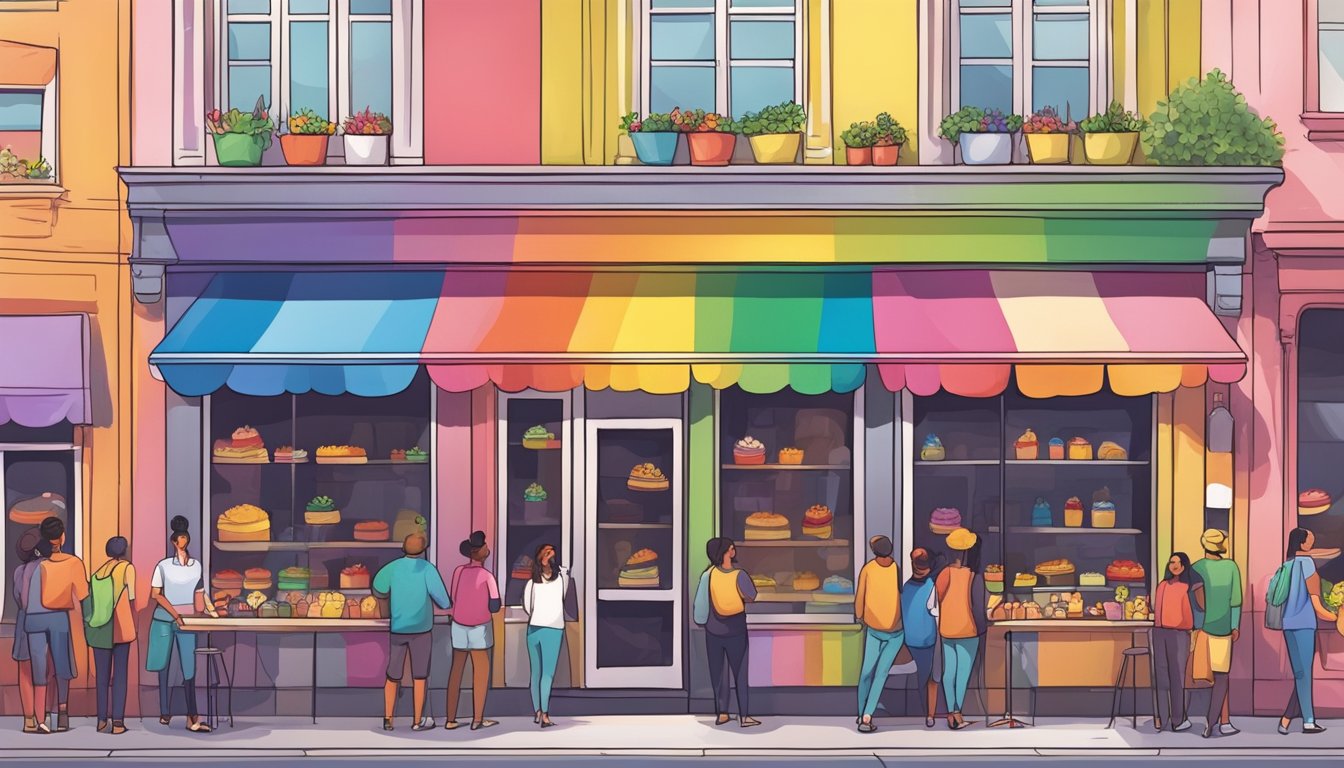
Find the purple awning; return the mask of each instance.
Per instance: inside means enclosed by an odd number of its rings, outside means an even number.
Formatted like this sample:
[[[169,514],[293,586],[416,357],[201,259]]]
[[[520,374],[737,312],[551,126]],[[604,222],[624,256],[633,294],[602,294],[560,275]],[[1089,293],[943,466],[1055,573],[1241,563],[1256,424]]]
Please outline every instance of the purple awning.
[[[31,316],[0,315],[0,425],[11,421],[29,428],[47,427],[65,421],[75,424],[89,424],[90,411],[89,378],[89,322],[86,314]]]

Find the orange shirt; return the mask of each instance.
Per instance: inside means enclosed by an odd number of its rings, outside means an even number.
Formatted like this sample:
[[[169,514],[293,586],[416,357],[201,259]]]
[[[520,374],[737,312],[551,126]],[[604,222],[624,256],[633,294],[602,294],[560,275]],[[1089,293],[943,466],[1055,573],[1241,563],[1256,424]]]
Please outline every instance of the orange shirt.
[[[89,593],[87,578],[83,562],[76,556],[65,553],[56,553],[42,562],[42,605],[51,610],[72,610],[80,606]]]
[[[1193,629],[1193,616],[1189,596],[1189,585],[1180,581],[1162,580],[1157,586],[1154,602],[1155,626],[1159,628],[1186,630]]]
[[[941,637],[949,639],[960,639],[977,637],[978,633],[972,610],[971,585],[973,574],[970,569],[958,566],[947,566],[939,573],[935,585],[939,608],[939,633]]]

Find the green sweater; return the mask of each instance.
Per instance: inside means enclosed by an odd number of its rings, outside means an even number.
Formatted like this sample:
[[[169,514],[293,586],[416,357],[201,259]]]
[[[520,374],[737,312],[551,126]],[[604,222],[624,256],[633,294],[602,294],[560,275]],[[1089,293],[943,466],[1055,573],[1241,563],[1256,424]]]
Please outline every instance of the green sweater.
[[[1239,629],[1242,601],[1242,587],[1240,570],[1234,561],[1226,559],[1216,560],[1204,558],[1192,564],[1192,568],[1202,581],[1204,596],[1204,616],[1202,628],[1209,635],[1221,637],[1231,636],[1233,629]]]

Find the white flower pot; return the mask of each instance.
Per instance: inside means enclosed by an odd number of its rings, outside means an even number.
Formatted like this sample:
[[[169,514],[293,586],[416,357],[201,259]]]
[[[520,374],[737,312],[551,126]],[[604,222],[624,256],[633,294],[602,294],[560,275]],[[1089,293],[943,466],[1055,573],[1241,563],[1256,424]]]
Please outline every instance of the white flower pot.
[[[1008,164],[1012,163],[1013,133],[978,133],[962,132],[959,137],[962,160],[966,165],[987,165]]]
[[[346,165],[372,165],[377,166],[386,165],[388,160],[390,135],[353,135],[347,134],[343,136],[344,142],[344,155]]]

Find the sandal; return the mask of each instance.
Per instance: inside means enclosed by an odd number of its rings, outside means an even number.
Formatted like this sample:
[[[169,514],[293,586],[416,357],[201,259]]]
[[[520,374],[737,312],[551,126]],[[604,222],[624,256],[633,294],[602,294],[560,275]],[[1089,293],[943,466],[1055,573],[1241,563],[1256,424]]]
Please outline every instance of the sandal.
[[[478,730],[498,725],[497,721],[486,719],[478,722],[473,722],[470,727],[470,730]]]
[[[96,728],[97,732],[106,732],[109,727],[109,720],[98,720]]]
[[[878,728],[871,722],[866,723],[862,722],[858,726],[858,732],[863,733],[874,733]]]
[[[382,728],[385,731],[393,731],[394,729],[393,723],[391,718],[384,718]]]
[[[57,732],[67,732],[70,730],[69,717],[68,711],[64,710],[57,712],[57,726],[55,730]]]
[[[422,720],[412,726],[412,731],[427,731],[432,730],[436,727],[432,718],[422,718]]]
[[[455,720],[449,720],[445,722],[444,727],[447,730],[453,730],[457,729],[461,725],[458,721],[454,719]]]
[[[728,723],[732,720],[732,716],[725,714],[721,714],[717,716],[715,723],[716,726],[720,726],[724,725]]]
[[[203,722],[198,720],[195,723],[188,723],[187,730],[194,733],[209,733],[213,730],[208,725]]]
[[[160,725],[167,726],[171,725],[171,717],[167,717],[161,716],[159,720]]]
[[[931,717],[925,717],[925,727],[930,729],[934,727],[936,722],[935,718]]]
[[[740,717],[739,720],[740,727],[747,728],[762,725],[761,721],[751,717]]]
[[[122,721],[113,721],[110,732],[113,735],[120,735],[126,733],[128,730]]]

